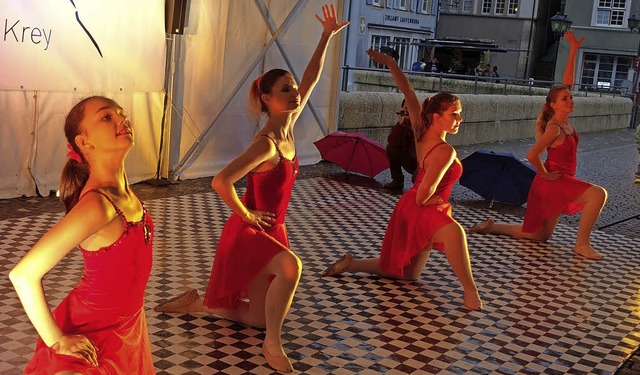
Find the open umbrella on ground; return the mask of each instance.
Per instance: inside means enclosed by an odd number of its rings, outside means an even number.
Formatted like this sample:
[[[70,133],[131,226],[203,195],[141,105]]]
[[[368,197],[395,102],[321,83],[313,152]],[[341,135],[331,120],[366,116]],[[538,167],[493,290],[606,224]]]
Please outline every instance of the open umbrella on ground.
[[[500,153],[489,151],[479,150],[462,160],[463,173],[459,181],[461,185],[466,187],[475,192],[487,200],[491,200],[490,208],[494,201],[518,205],[525,204],[532,183],[536,174],[535,170],[510,153]]]
[[[331,162],[341,167],[347,171],[362,174],[366,176],[373,177],[385,169],[389,168],[389,164],[385,149],[382,144],[374,140],[370,139],[359,133],[349,133],[337,131],[313,143],[318,149],[323,159]]]

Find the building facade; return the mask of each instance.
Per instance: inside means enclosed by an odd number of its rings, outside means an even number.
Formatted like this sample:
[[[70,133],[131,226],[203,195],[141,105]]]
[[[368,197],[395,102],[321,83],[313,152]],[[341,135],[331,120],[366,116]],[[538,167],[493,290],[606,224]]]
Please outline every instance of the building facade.
[[[477,63],[498,66],[501,77],[508,77],[524,79],[534,76],[535,67],[542,58],[549,46],[547,34],[548,20],[555,12],[560,2],[556,0],[440,0],[440,18],[437,26],[436,39],[457,38],[463,40],[482,40],[495,43],[502,51],[498,52],[487,51]]]
[[[577,58],[577,62],[575,82],[580,85],[580,89],[593,89],[620,93],[629,95],[633,94],[632,85],[637,67],[637,58],[640,52],[640,35],[637,30],[633,32],[628,28],[628,19],[632,16],[640,17],[640,0],[565,0],[565,13],[573,22],[571,28],[578,37],[585,37]],[[556,65],[556,80],[560,81],[568,53],[567,44],[561,42]]]
[[[346,0],[344,16],[352,22],[344,38],[344,52],[343,65],[352,68],[376,68],[375,64],[371,62],[366,52],[367,49],[393,48],[398,56],[398,62],[402,69],[410,70],[413,63],[423,58],[423,49],[415,44],[434,37],[437,19],[438,5],[438,0]]]

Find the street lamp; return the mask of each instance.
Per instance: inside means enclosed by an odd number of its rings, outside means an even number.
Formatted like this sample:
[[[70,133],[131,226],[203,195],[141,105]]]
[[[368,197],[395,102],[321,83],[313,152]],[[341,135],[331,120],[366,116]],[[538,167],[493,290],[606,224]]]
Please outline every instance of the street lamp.
[[[640,56],[640,42],[639,42],[637,55],[636,56],[636,60],[634,63],[634,76],[632,90],[633,102],[631,118],[630,127],[635,128],[636,126],[635,121],[637,109],[638,83],[639,74],[638,70],[639,68],[638,63]],[[632,16],[628,18],[628,26],[631,32],[640,32],[640,18],[637,18],[636,15],[632,15]]]
[[[557,13],[552,17],[550,18],[551,26],[551,30],[555,36],[556,48],[556,56],[553,67],[551,79],[555,82],[555,74],[557,62],[557,58],[559,49],[559,42],[562,37],[566,31],[570,28],[573,22],[565,14],[561,15]]]

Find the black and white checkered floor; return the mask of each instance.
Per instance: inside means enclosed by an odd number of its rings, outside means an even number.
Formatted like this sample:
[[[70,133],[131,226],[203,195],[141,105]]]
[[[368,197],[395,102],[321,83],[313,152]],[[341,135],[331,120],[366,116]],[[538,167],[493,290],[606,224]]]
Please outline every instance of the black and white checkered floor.
[[[360,257],[377,256],[389,216],[399,196],[321,178],[300,179],[295,187],[287,219],[292,249],[301,257],[305,269],[284,329],[285,348],[299,374],[414,374],[432,373],[455,374],[469,373],[488,374],[581,373],[612,374],[640,344],[640,253],[634,240],[601,232],[594,233],[593,243],[606,257],[604,261],[596,262],[572,256],[572,245],[576,229],[561,224],[549,243],[543,244],[497,236],[470,235],[469,242],[475,278],[486,306],[482,313],[463,309],[461,288],[442,254],[434,252],[419,282],[394,281],[363,275],[322,278],[320,272],[346,250]],[[213,192],[158,199],[145,202],[156,223],[155,263],[147,290],[147,315],[155,363],[159,374],[272,374],[259,350],[264,332],[205,315],[157,314],[152,309],[157,303],[192,286],[204,292],[213,259],[216,242],[229,211]],[[6,276],[9,270],[61,214],[51,213],[0,222],[0,257],[2,264],[0,318],[0,374],[18,374],[32,353],[36,337]],[[82,260],[77,250],[47,275],[44,285],[52,305],[56,306],[77,281],[82,271]],[[490,215],[503,221],[517,218],[456,205],[453,215],[466,227]]]

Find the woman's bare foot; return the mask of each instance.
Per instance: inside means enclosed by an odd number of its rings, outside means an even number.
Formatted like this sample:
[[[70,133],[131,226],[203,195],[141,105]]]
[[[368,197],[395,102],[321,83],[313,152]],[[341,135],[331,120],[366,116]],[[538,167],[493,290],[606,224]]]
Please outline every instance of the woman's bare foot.
[[[467,233],[470,234],[475,233],[484,234],[488,233],[495,223],[492,219],[488,219],[483,222],[474,226],[471,228],[467,229]]]
[[[293,372],[293,367],[290,361],[282,349],[278,350],[279,353],[275,354],[272,354],[265,343],[262,347],[262,352],[266,360],[270,367],[279,372],[284,373],[289,373]],[[272,349],[275,353],[277,351]]]
[[[325,270],[322,274],[324,276],[335,276],[340,274],[344,272],[353,261],[353,257],[350,253],[346,253],[337,261]]]
[[[198,293],[195,289],[190,289],[182,294],[162,304],[155,307],[153,311],[160,312],[190,312],[192,311],[191,307],[195,304],[194,303],[200,300],[200,297]]]
[[[590,244],[585,244],[581,245],[576,245],[574,249],[575,253],[579,255],[583,256],[589,259],[596,260],[602,260],[603,256],[596,251]]]
[[[480,298],[479,294],[477,292],[473,293],[466,293],[465,291],[464,296],[464,306],[471,310],[477,311],[481,311],[483,308],[483,303]]]

